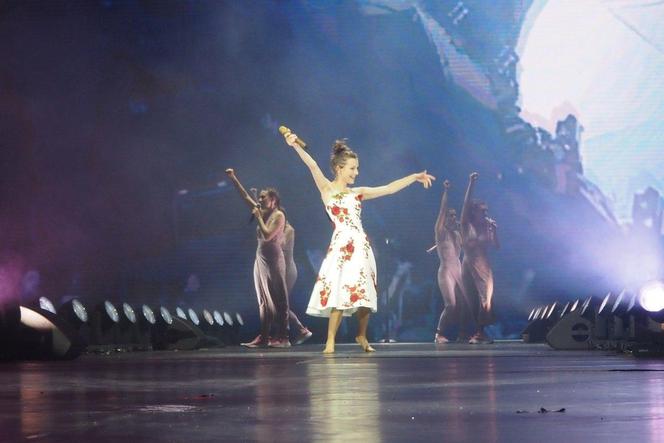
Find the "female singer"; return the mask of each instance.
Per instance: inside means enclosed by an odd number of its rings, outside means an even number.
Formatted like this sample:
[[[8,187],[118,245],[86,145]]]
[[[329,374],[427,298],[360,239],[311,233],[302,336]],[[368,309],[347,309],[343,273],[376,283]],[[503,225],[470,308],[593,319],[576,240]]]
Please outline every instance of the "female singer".
[[[310,170],[328,215],[333,222],[335,227],[327,254],[321,266],[306,313],[315,316],[329,317],[327,342],[323,353],[333,353],[335,349],[335,337],[343,316],[349,316],[355,313],[358,319],[358,330],[356,341],[365,352],[375,352],[369,343],[366,335],[370,313],[377,310],[376,266],[373,252],[361,223],[361,211],[362,201],[380,197],[398,192],[416,181],[428,188],[435,178],[424,171],[404,177],[386,185],[378,187],[351,187],[359,173],[359,165],[358,156],[342,140],[334,143],[331,159],[331,166],[334,177],[333,181],[328,180],[312,157],[298,144],[299,140],[295,134],[289,132],[285,134],[287,144],[291,146]]]
[[[479,176],[478,172],[473,172],[470,177],[463,205],[461,220],[464,255],[462,266],[462,278],[465,291],[468,298],[469,306],[473,313],[477,326],[477,331],[469,340],[470,344],[491,343],[492,339],[486,335],[484,328],[493,322],[492,298],[493,294],[493,276],[488,257],[488,246],[500,247],[496,231],[497,227],[496,222],[488,217],[488,207],[485,202],[471,199],[475,184]]]
[[[245,202],[252,210],[253,214],[257,221],[257,238],[258,242],[254,267],[254,281],[258,301],[261,326],[259,335],[252,341],[241,345],[251,348],[264,347],[268,346],[273,347],[285,348],[290,346],[288,339],[288,314],[289,310],[286,280],[286,265],[282,248],[285,222],[285,216],[281,210],[278,192],[272,188],[261,190],[257,202],[249,195],[238,179],[233,169],[227,169],[226,173]],[[275,329],[275,336],[270,339],[270,331],[274,323]]]

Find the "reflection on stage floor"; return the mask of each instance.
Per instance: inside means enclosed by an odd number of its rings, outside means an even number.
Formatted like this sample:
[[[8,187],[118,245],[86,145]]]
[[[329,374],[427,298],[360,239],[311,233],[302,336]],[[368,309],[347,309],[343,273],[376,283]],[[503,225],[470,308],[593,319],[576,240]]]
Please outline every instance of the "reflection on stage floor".
[[[0,404],[2,441],[183,441],[507,441],[599,441],[604,440],[661,441],[664,435],[664,360],[634,358],[630,356],[599,351],[554,351],[545,345],[499,342],[492,345],[376,344],[377,353],[365,354],[357,345],[339,345],[337,354],[325,357],[319,344],[282,349],[251,350],[239,348],[212,349],[187,352],[154,352],[87,355],[73,361],[3,363],[0,367]]]

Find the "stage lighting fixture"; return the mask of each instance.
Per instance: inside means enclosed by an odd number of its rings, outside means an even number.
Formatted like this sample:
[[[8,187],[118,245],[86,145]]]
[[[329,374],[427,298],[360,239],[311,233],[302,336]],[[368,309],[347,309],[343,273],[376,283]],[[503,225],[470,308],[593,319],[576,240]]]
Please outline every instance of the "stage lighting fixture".
[[[218,310],[214,310],[213,313],[213,317],[216,323],[220,326],[224,326],[224,321],[223,316]]]
[[[199,326],[200,326],[200,319],[196,313],[193,309],[189,308],[187,312],[188,314],[188,318],[194,325]]]
[[[528,317],[527,320],[530,321],[533,319],[536,309],[537,308],[532,308],[530,312]]]
[[[86,345],[90,344],[91,338],[91,329],[87,310],[83,304],[77,299],[72,299],[62,304],[58,310],[58,316],[62,318],[75,330]]]
[[[612,292],[608,292],[605,296],[597,309],[595,317],[593,333],[593,339],[596,345],[602,346],[609,345],[607,341],[609,338],[609,330],[611,310],[617,297]]]
[[[39,307],[43,310],[50,312],[53,314],[57,314],[57,311],[53,303],[47,298],[42,296],[43,297],[39,297],[38,301]]]
[[[578,309],[580,304],[581,304],[580,299],[576,299],[571,305],[570,310],[570,312],[574,312]]]
[[[184,309],[180,307],[176,307],[176,316],[184,320],[188,320],[187,315],[184,310]]]
[[[591,320],[582,314],[582,309],[578,308],[577,302],[577,308],[573,310],[571,309],[554,324],[546,334],[546,341],[552,348],[560,350],[589,350],[592,346],[592,330],[593,324]],[[585,305],[590,306],[590,298]],[[591,312],[592,308],[588,310]]]
[[[205,335],[201,330],[185,317],[184,319],[178,315],[172,316],[168,310],[163,305],[160,309],[161,319],[157,321],[153,330],[153,348],[163,350],[192,350],[197,349],[206,344],[208,341]],[[185,314],[183,309],[177,308],[184,314]]]
[[[173,318],[170,312],[166,307],[162,306],[161,308],[160,306],[160,316],[164,323],[168,324],[172,324],[173,322]]]
[[[240,344],[239,343],[238,337],[234,334],[235,330],[235,323],[232,317],[228,312],[224,311],[221,315],[223,319],[222,332],[222,339],[226,345]]]
[[[212,326],[216,323],[215,322],[213,315],[209,310],[205,309],[203,309],[202,314],[204,324]]]
[[[628,338],[629,325],[630,323],[628,310],[631,303],[631,299],[636,296],[624,290],[622,290],[615,299],[611,308],[611,318],[609,319],[608,330],[609,339],[615,341],[612,346],[621,347],[624,345],[624,341]]]
[[[546,315],[549,309],[549,306],[541,306],[536,309],[531,320],[524,329],[521,334],[523,341],[527,343],[538,343],[544,341],[546,334],[547,326]]]
[[[77,299],[72,299],[60,305],[59,311],[59,315],[63,316],[66,320],[76,328],[80,327],[84,324],[88,323],[89,319],[87,310],[83,304]]]
[[[111,301],[107,300],[96,306],[91,317],[91,330],[90,345],[93,350],[108,351],[113,350],[120,340],[120,333],[119,328],[120,316],[116,308]]]
[[[560,312],[558,316],[560,318],[561,318],[569,312],[571,307],[571,302],[567,302],[563,307]]]
[[[147,305],[142,304],[140,314],[136,315],[136,322],[133,327],[135,335],[134,338],[134,345],[137,350],[152,350],[152,330],[157,321],[154,311]]]
[[[638,299],[639,303],[647,312],[656,314],[664,310],[664,284],[660,281],[653,281],[646,284],[640,289]]]
[[[47,310],[36,310],[21,305],[20,309],[21,323],[15,337],[14,347],[15,357],[25,359],[72,359],[78,357],[83,350],[85,346],[78,333],[55,314]]]
[[[143,303],[141,311],[143,315],[141,318],[142,318],[141,322],[147,323],[153,326],[156,322],[156,317],[153,310],[147,305]]]
[[[120,336],[119,337],[119,343],[125,350],[133,350],[139,348],[139,337],[138,318],[135,311],[131,305],[126,302],[123,302],[122,307],[122,314],[119,323]]]

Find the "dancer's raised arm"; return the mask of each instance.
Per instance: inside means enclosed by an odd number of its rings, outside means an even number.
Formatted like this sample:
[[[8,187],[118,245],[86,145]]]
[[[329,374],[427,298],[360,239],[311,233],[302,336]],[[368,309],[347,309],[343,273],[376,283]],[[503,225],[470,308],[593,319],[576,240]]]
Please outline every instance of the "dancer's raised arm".
[[[440,208],[435,227],[435,239],[437,245],[442,235],[445,224],[447,212],[448,190],[450,186],[450,182],[446,179],[443,184],[444,190],[441,200]]]
[[[289,133],[285,138],[287,144],[292,147],[309,169],[323,200],[331,191],[330,181],[325,176],[316,162],[305,150],[296,143],[297,135],[293,133]]]
[[[472,172],[469,177],[469,181],[464,200],[463,205],[461,216],[461,223],[462,227],[466,227],[469,222],[469,215],[473,190],[476,182],[479,176],[478,172]]]
[[[385,185],[377,187],[360,187],[354,188],[354,191],[362,195],[364,200],[371,199],[393,194],[416,182],[419,182],[423,184],[424,188],[428,188],[432,185],[432,181],[436,178],[425,171],[418,173],[414,173]]]
[[[229,168],[225,171],[228,176],[232,182],[235,188],[238,192],[247,205],[252,209],[258,206],[258,202],[254,201],[254,200],[249,194],[240,182],[235,173],[233,168]]]

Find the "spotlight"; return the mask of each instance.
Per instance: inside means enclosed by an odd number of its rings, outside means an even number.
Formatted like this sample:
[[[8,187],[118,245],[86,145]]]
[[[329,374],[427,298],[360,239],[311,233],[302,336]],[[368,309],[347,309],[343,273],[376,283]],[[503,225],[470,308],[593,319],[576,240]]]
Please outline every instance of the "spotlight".
[[[184,320],[188,320],[187,315],[182,307],[177,307],[176,310],[176,316]]]
[[[546,333],[549,327],[549,323],[547,319],[547,315],[550,309],[552,310],[556,306],[552,305],[553,306],[541,306],[536,309],[530,321],[521,333],[523,341],[527,343],[539,343],[545,341]]]
[[[134,350],[138,348],[139,337],[138,324],[138,318],[133,307],[126,302],[122,303],[122,313],[119,324],[120,333],[119,342],[125,349]]]
[[[86,345],[90,344],[91,335],[91,331],[88,312],[83,304],[77,299],[73,298],[61,305],[58,310],[58,316],[60,317],[75,330]]]
[[[84,344],[75,331],[53,313],[47,310],[38,311],[21,305],[20,310],[21,322],[15,344],[15,354],[18,358],[33,359],[72,359],[78,357],[84,348]]]
[[[154,349],[169,350],[192,350],[197,349],[204,345],[207,341],[204,333],[187,318],[183,308],[176,308],[176,316],[172,316],[166,307],[160,307],[161,321],[157,321],[154,329],[153,340],[153,345]]]
[[[50,312],[53,314],[57,314],[57,311],[53,303],[47,298],[42,296],[43,297],[39,297],[38,302],[39,308],[46,311]]]
[[[60,306],[59,311],[59,315],[63,316],[69,323],[76,328],[80,328],[83,324],[87,324],[89,320],[88,312],[84,305],[77,299],[71,299],[65,303]]]
[[[188,319],[195,325],[200,327],[200,323],[201,323],[199,318],[195,311],[193,309],[189,308],[187,312],[188,314]]]
[[[92,348],[99,351],[106,352],[113,350],[120,340],[120,333],[119,328],[120,316],[115,306],[108,299],[102,303],[96,306],[91,317],[91,332],[90,343]]]
[[[222,315],[223,319],[223,329],[222,334],[224,343],[228,345],[235,344],[239,344],[238,337],[234,335],[235,328],[233,319],[228,312],[224,311]]]
[[[597,309],[595,317],[593,338],[597,344],[602,347],[610,344],[606,341],[609,339],[609,327],[612,307],[617,297],[610,292],[605,296]]]
[[[643,309],[657,317],[664,311],[664,284],[660,281],[653,281],[644,285],[639,291],[638,302]]]

